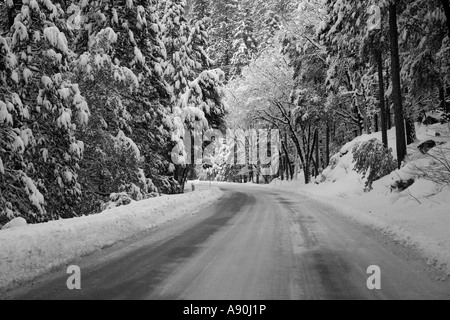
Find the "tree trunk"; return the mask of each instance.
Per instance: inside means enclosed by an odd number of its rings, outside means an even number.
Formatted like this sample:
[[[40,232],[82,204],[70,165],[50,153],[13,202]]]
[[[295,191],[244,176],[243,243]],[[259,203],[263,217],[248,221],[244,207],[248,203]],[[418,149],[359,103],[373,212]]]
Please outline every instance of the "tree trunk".
[[[441,0],[441,2],[443,6],[446,17],[446,21],[448,30],[448,35],[450,40],[450,7],[449,0]]]
[[[285,154],[285,159],[286,165],[285,163],[286,171],[286,180],[292,180],[292,172],[291,163],[288,150],[286,143],[287,143],[287,133],[285,136],[286,141],[282,142],[283,149]]]
[[[184,193],[185,186],[187,182],[190,169],[187,165],[183,172],[182,177],[181,193]]]
[[[443,85],[441,85],[439,89],[439,93],[441,102],[441,108],[447,115],[450,111],[450,108],[448,103],[446,101],[446,93],[445,89]]]
[[[311,165],[309,161],[308,162],[308,163],[303,166],[303,170],[305,179],[305,184],[309,184],[311,180],[310,165]]]
[[[305,175],[305,184],[309,184],[310,182],[310,178],[309,171],[310,173],[310,168],[305,168],[310,166],[309,156],[308,152],[303,153],[303,150],[302,150],[300,141],[291,123],[289,126],[292,140],[293,140],[295,146],[299,157],[304,168],[303,169],[305,173],[308,172],[308,176]]]
[[[358,106],[355,102],[354,111],[354,113],[357,119],[358,119],[357,128],[354,132],[355,134],[355,138],[363,134],[364,126],[364,120],[361,116],[361,114]]]
[[[379,89],[380,112],[381,121],[382,139],[383,145],[388,149],[388,138],[387,131],[388,125],[387,121],[388,113],[386,109],[385,100],[384,80],[383,73],[383,61],[382,52],[379,48],[375,53],[377,62],[378,69]],[[390,113],[389,116],[390,118]]]
[[[396,135],[398,168],[400,168],[407,154],[404,119],[404,115],[402,103],[402,93],[401,88],[400,67],[399,48],[398,37],[397,14],[397,6],[396,2],[390,2],[389,7],[390,40],[391,50],[391,69],[392,75],[393,97],[395,112]]]
[[[392,119],[391,108],[389,106],[389,100],[390,99],[386,98],[386,110],[387,130],[393,129],[392,128],[393,124],[392,123]]]
[[[408,117],[406,120],[406,133],[407,145],[409,145],[413,144],[416,140],[417,138],[415,128],[414,120],[412,117]]]
[[[329,120],[327,120],[326,129],[326,160],[325,158],[326,163],[326,167],[328,167],[330,163],[330,125]]]
[[[387,130],[393,129],[392,128],[392,122],[391,107],[389,98],[386,95],[385,100],[386,113],[387,121]],[[389,64],[385,64],[386,72],[387,76],[388,75],[385,79],[386,80],[385,91],[389,90],[390,84],[390,79],[389,74],[391,74],[391,71],[389,67]]]
[[[315,133],[315,137],[316,143],[315,141],[316,146],[315,151],[315,176],[317,177],[319,176],[320,158],[320,153],[319,134],[319,129],[316,129]]]
[[[374,127],[374,132],[376,133],[380,131],[379,128],[379,116],[376,112],[374,115],[374,121],[373,119]]]

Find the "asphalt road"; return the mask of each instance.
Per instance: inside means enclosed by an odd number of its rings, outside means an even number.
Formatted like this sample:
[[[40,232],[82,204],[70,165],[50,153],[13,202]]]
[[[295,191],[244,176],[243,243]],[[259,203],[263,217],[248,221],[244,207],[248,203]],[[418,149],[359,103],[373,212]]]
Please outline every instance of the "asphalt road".
[[[106,249],[72,263],[81,267],[81,290],[69,291],[66,286],[66,267],[55,271],[9,294],[11,299],[131,299],[248,300],[335,299],[450,299],[450,287],[448,283],[436,281],[416,254],[395,244],[377,233],[344,218],[332,209],[301,196],[257,187],[229,185],[221,188],[226,192],[223,199],[203,212],[165,225],[148,233]],[[381,290],[368,290],[367,285],[367,268],[373,265],[379,266],[381,271]]]

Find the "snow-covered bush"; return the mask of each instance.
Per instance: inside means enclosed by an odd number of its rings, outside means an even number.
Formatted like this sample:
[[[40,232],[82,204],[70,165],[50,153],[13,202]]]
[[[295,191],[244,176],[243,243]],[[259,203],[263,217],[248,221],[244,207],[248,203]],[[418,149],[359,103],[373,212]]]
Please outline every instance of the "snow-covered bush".
[[[159,196],[157,189],[154,185],[150,179],[146,179],[142,169],[138,169],[138,175],[140,179],[139,184],[129,183],[120,187],[118,193],[112,193],[109,197],[109,201],[101,204],[100,209],[101,211],[130,204],[134,201],[139,201]]]
[[[101,210],[103,211],[105,210],[130,204],[133,200],[130,196],[130,195],[125,192],[121,192],[123,193],[114,193],[110,195],[109,201],[101,205]]]
[[[441,186],[450,186],[450,146],[446,145],[448,146],[443,146],[434,148],[428,152],[424,161],[419,162],[412,165],[412,169],[413,173],[437,184]]]
[[[364,175],[366,179],[366,191],[371,191],[373,182],[374,182],[396,170],[397,166],[396,162],[393,157],[390,149],[386,149],[382,143],[377,139],[373,139],[356,145],[353,150],[353,156],[355,164],[354,169],[357,172]]]
[[[87,193],[83,195],[83,200],[78,209],[80,213],[87,214],[100,211],[100,207],[104,198],[116,193],[127,193],[133,200],[141,200],[146,197],[146,194],[155,191],[145,177],[142,170],[143,163],[140,151],[134,142],[121,131],[117,136],[111,136],[105,132],[101,133],[88,144],[86,148],[90,156],[85,158],[81,164],[80,169],[80,182]]]

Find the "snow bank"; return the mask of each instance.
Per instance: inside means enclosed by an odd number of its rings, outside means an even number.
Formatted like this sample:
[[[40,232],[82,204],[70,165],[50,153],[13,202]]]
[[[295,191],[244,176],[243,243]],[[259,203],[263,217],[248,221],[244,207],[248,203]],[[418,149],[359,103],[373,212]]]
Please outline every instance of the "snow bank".
[[[151,229],[166,222],[197,212],[222,196],[222,192],[217,187],[206,190],[198,191],[187,194],[172,196],[165,196],[132,203],[129,205],[107,210],[99,214],[90,216],[19,227],[12,229],[0,230],[0,289],[6,289],[21,281],[29,280],[50,270],[55,267],[68,263],[76,258],[93,252]]]
[[[419,169],[428,170],[426,166],[430,164],[430,157],[421,153],[417,148],[423,141],[434,140],[450,151],[450,132],[448,125],[441,125],[425,126],[416,127],[418,139],[415,143],[408,147],[408,158],[406,166],[375,182],[371,192],[364,192],[365,180],[363,176],[353,171],[354,167],[352,149],[357,143],[376,138],[381,140],[381,133],[361,136],[344,146],[337,155],[333,157],[331,164],[323,173],[323,177],[313,184],[306,185],[301,181],[288,182],[276,180],[270,187],[295,192],[305,195],[332,206],[340,212],[354,220],[381,230],[403,244],[416,247],[429,259],[429,263],[441,268],[450,274],[450,186],[444,187],[426,179],[422,175]],[[391,185],[400,179],[405,180],[411,178],[415,179],[414,184],[406,190],[401,192],[391,189]],[[389,131],[389,147],[393,147],[393,154],[395,158],[395,128]],[[437,152],[438,147],[429,152]],[[450,159],[450,152],[446,158]]]
[[[3,226],[2,229],[3,230],[15,228],[22,227],[27,225],[27,221],[23,218],[19,217],[20,218],[15,218]]]

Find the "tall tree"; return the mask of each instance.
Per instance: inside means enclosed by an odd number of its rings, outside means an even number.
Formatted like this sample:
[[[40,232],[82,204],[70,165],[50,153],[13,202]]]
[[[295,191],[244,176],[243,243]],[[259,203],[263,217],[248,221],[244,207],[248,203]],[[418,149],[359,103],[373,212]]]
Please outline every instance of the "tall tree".
[[[141,0],[116,2],[114,7],[109,1],[82,2],[81,9],[82,28],[76,43],[77,50],[81,54],[78,69],[79,82],[89,94],[93,111],[95,116],[86,134],[92,136],[87,146],[93,154],[100,153],[100,155],[91,157],[84,164],[82,168],[85,175],[85,182],[93,192],[107,193],[141,189],[144,197],[148,188],[146,179],[150,179],[163,192],[171,192],[169,165],[171,144],[169,113],[171,97],[164,82],[162,65],[166,57],[166,51],[161,38],[162,27],[159,22],[156,9],[157,1]],[[116,170],[118,166],[106,165],[101,154],[109,154],[106,164],[115,162],[115,145],[122,143],[116,139],[124,136],[128,137],[138,148],[139,160],[122,171]],[[98,176],[98,181],[103,181],[104,190],[100,189],[96,179],[90,178],[91,173]],[[89,71],[95,72],[89,77],[84,77]],[[144,170],[144,180],[139,170]]]
[[[383,58],[382,51],[379,49],[374,52],[377,63],[377,68],[379,88],[379,93],[380,115],[381,121],[382,141],[385,148],[388,148],[387,119],[388,116],[386,108],[385,99],[384,74],[383,65]]]
[[[81,188],[78,182],[77,167],[83,156],[84,143],[75,138],[75,131],[86,126],[90,112],[77,84],[70,81],[65,75],[73,55],[66,34],[67,28],[65,13],[61,6],[63,2],[49,0],[44,3],[35,1],[8,1],[0,6],[3,15],[6,11],[10,19],[1,20],[0,29],[6,31],[6,37],[0,36],[1,63],[0,74],[1,83],[0,118],[0,183],[2,191],[0,197],[0,215],[9,219],[21,215],[31,222],[37,222],[76,215],[74,205],[80,200]]]
[[[220,1],[213,1],[211,5],[211,15],[212,23],[210,32],[211,40],[211,45],[208,49],[208,53],[214,62],[214,68],[221,68],[225,73],[227,80],[231,74],[233,51],[234,30],[239,22],[237,18],[238,10],[238,0],[222,0]]]
[[[444,10],[446,17],[446,21],[448,34],[449,40],[450,38],[450,5],[449,0],[440,0],[444,9]]]
[[[393,97],[395,112],[396,134],[397,155],[398,167],[400,168],[406,158],[407,152],[405,125],[405,121],[402,100],[402,93],[400,73],[401,68],[400,64],[398,35],[397,14],[397,5],[396,1],[391,1],[389,5],[389,16],[390,38],[392,85],[393,89]]]
[[[231,63],[232,64],[232,68],[231,72],[232,76],[239,76],[243,67],[248,65],[251,60],[255,57],[258,49],[258,45],[256,39],[255,39],[254,22],[251,16],[251,7],[249,6],[249,2],[245,2],[239,5],[240,13],[238,16],[239,23],[235,31],[233,44],[234,52]]]

